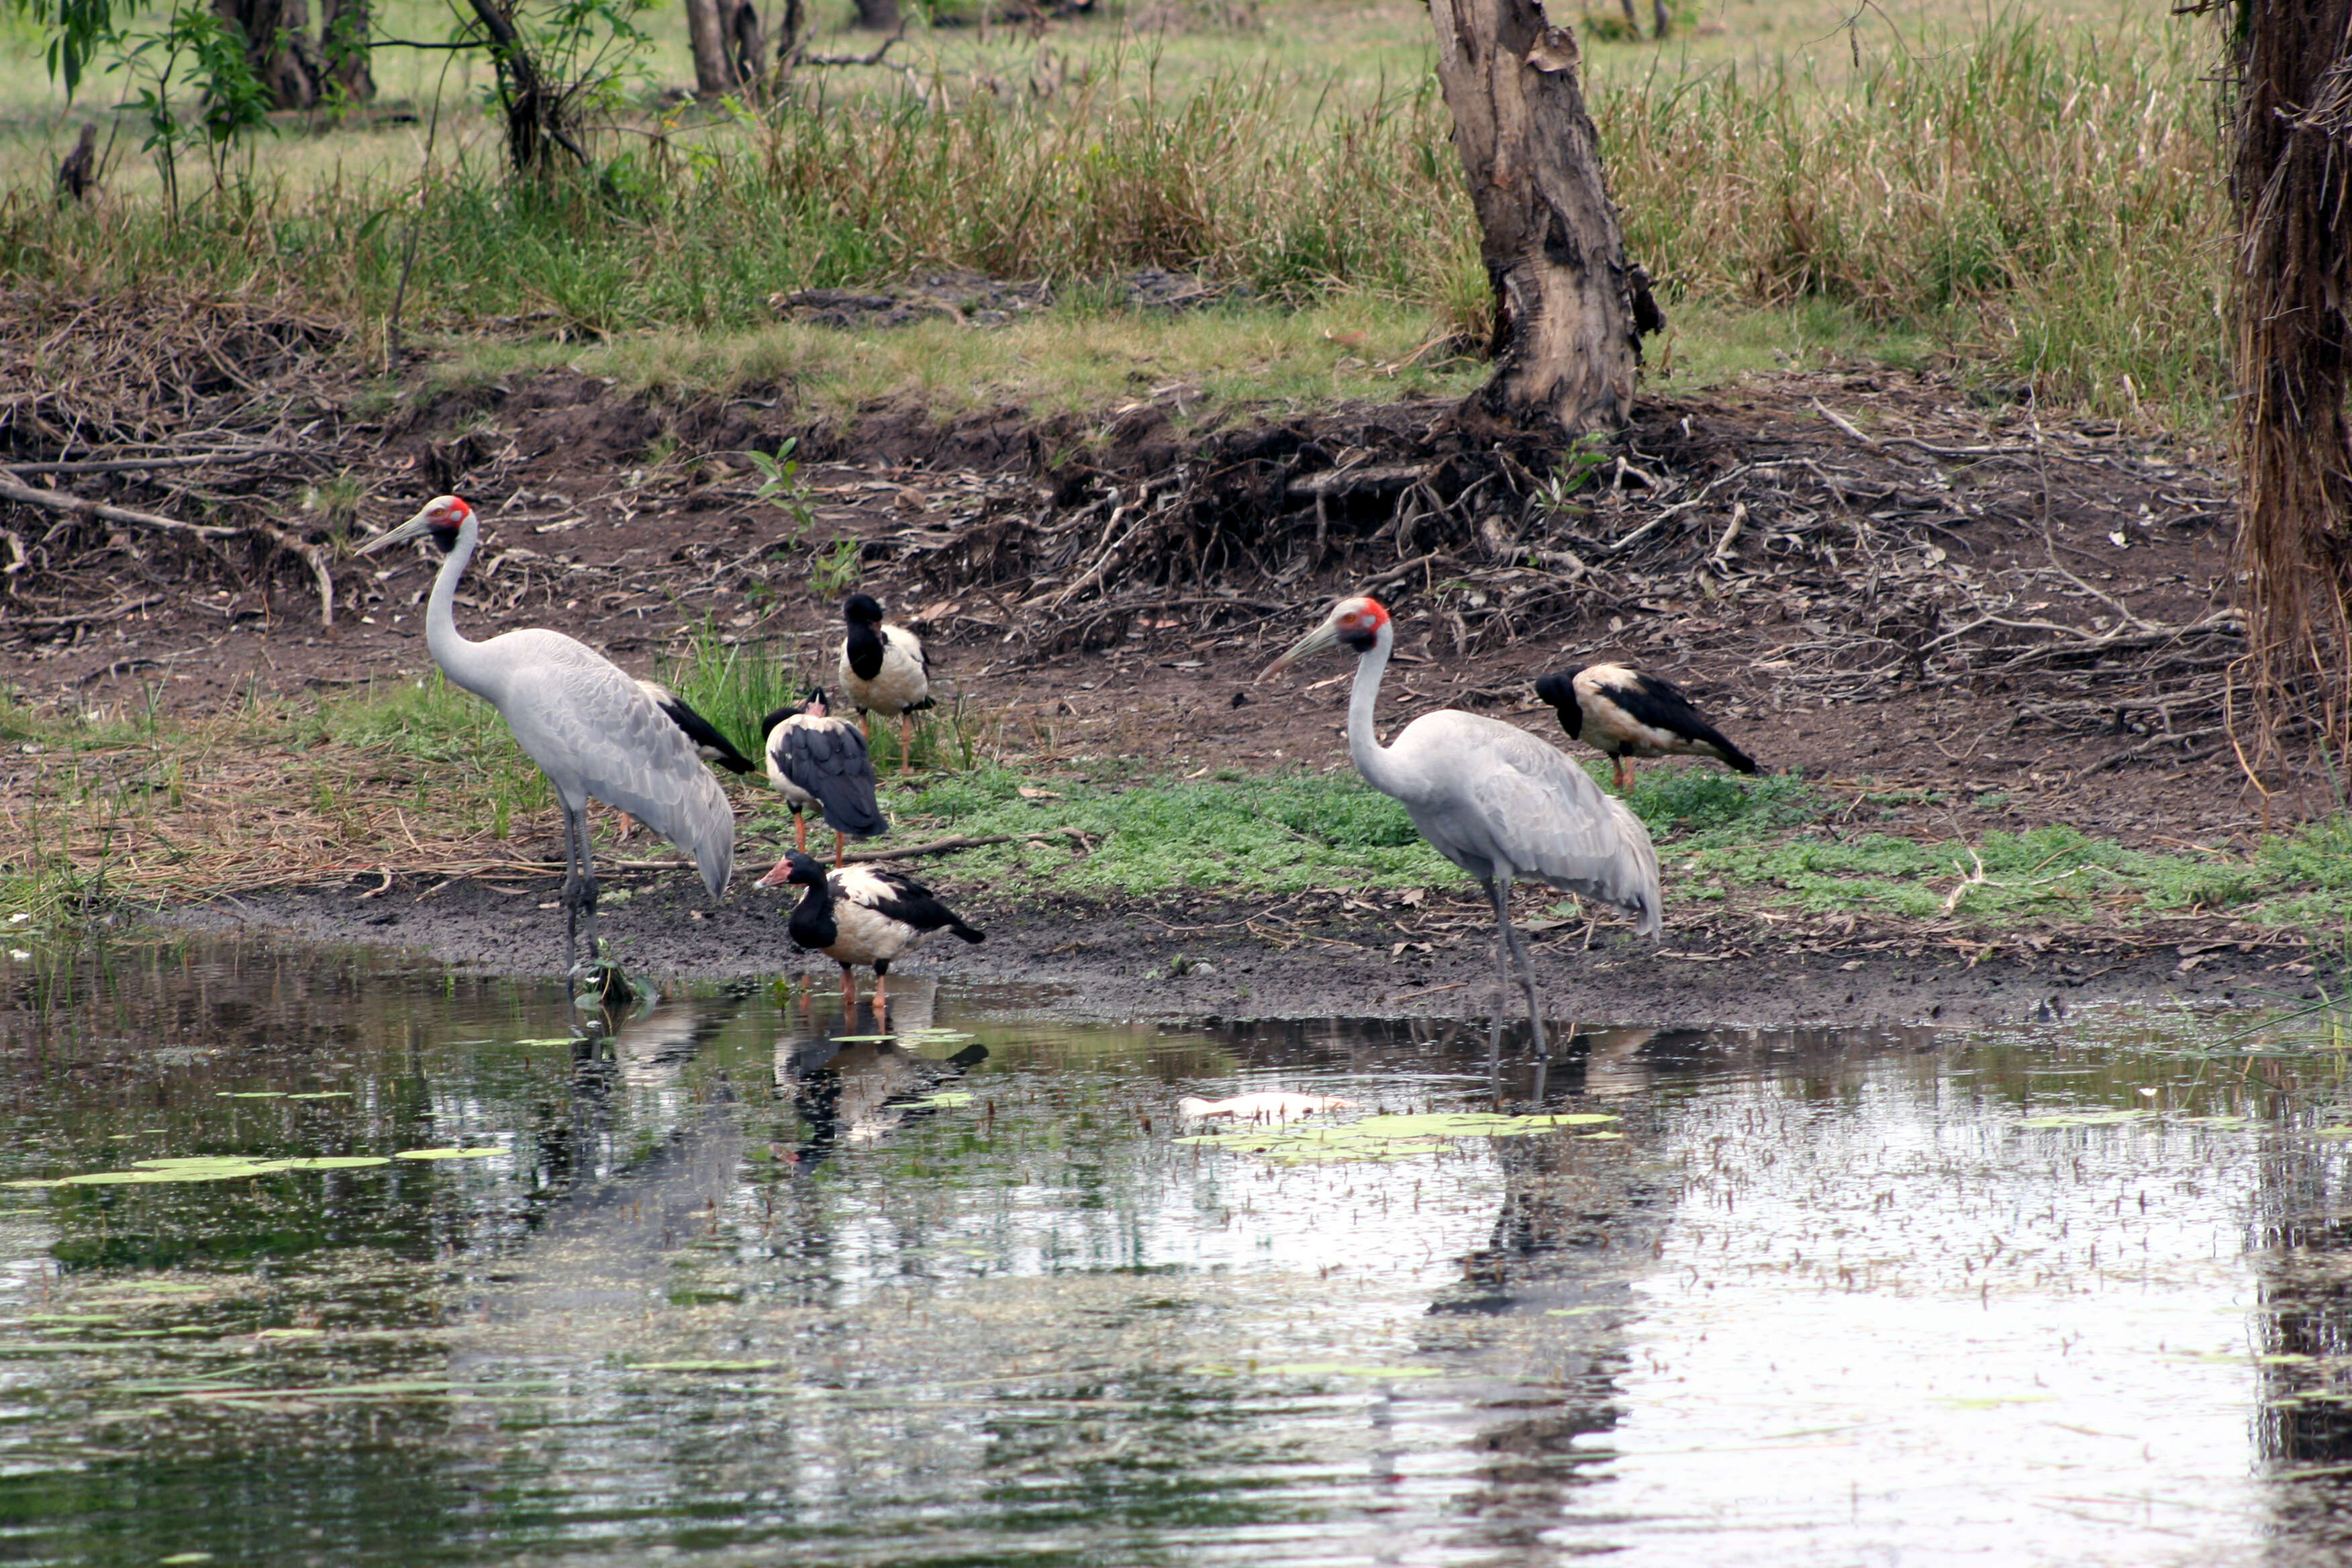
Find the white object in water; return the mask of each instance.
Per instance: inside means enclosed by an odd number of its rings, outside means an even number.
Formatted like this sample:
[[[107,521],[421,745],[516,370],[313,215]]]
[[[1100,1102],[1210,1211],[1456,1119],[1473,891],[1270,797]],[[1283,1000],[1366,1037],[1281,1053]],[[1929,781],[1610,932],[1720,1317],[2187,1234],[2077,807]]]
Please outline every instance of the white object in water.
[[[1178,1102],[1179,1114],[1188,1119],[1202,1120],[1226,1118],[1244,1121],[1286,1121],[1352,1107],[1357,1103],[1342,1098],[1279,1091],[1265,1091],[1235,1096],[1213,1101],[1197,1097],[1185,1097]]]

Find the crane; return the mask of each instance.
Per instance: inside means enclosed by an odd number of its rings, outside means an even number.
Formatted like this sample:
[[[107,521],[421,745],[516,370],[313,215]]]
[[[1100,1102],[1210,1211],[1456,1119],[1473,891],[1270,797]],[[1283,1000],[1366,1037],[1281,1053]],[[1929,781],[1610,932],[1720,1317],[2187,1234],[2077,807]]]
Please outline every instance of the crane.
[[[744,757],[716,725],[669,689],[653,680],[637,679],[637,687],[687,737],[705,763],[741,776],[756,770],[758,764]],[[634,833],[635,820],[623,811],[615,838],[619,841],[626,841]]]
[[[1583,740],[1612,757],[1617,788],[1625,793],[1633,784],[1632,758],[1678,754],[1713,757],[1742,773],[1757,774],[1759,766],[1699,713],[1684,691],[1668,680],[1622,665],[1600,664],[1539,677],[1534,684],[1538,697],[1553,707],[1570,737]]]
[[[1342,644],[1360,655],[1346,728],[1352,758],[1366,782],[1399,801],[1426,840],[1484,886],[1497,918],[1496,967],[1504,998],[1509,994],[1511,959],[1518,963],[1536,1051],[1548,1055],[1531,962],[1507,915],[1513,879],[1526,876],[1618,908],[1633,917],[1639,934],[1654,936],[1661,929],[1661,899],[1656,856],[1644,826],[1560,752],[1510,724],[1454,710],[1440,710],[1413,720],[1387,748],[1379,743],[1372,721],[1379,689],[1394,645],[1392,618],[1378,599],[1361,595],[1339,601],[1323,622],[1268,665],[1260,680],[1302,658]],[[1498,1004],[1490,1045],[1499,1047],[1503,1007]]]
[[[907,768],[911,763],[911,712],[932,707],[929,657],[919,637],[905,627],[884,623],[882,605],[863,593],[850,595],[844,605],[847,633],[840,655],[839,674],[845,693],[865,720],[866,741],[871,744],[871,713],[898,717],[901,733],[900,768]]]
[[[876,973],[874,1005],[878,1021],[887,1014],[887,975],[890,963],[922,937],[944,928],[967,943],[981,943],[985,936],[940,902],[929,889],[901,873],[862,865],[828,870],[804,852],[790,849],[756,885],[763,889],[790,883],[807,889],[790,918],[788,931],[796,947],[831,956],[842,968],[845,1016],[854,1016],[857,999],[853,964],[868,964]]]
[[[435,498],[404,523],[363,545],[361,554],[374,553],[426,535],[446,554],[432,589],[426,617],[427,651],[450,682],[488,701],[506,721],[522,750],[543,770],[559,800],[565,822],[566,967],[572,968],[581,926],[586,924],[589,963],[598,958],[595,927],[596,892],[585,806],[592,796],[642,820],[665,836],[695,863],[711,897],[720,897],[733,868],[734,818],[726,795],[687,735],[627,674],[583,645],[551,629],[519,629],[476,643],[460,636],[453,620],[456,590],[479,543],[479,518],[471,505],[452,494]]]
[[[857,726],[829,714],[824,689],[812,687],[801,710],[780,709],[762,720],[768,775],[794,814],[795,849],[806,851],[805,810],[817,806],[836,835],[836,867],[845,863],[846,837],[869,837],[887,830],[888,822],[877,805],[876,778],[865,739]]]

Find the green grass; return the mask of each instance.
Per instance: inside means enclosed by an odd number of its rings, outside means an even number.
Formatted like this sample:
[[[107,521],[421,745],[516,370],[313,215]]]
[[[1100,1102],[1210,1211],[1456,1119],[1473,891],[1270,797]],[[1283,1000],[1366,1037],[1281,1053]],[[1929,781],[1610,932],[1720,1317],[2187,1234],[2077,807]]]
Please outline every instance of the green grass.
[[[288,138],[247,188],[166,215],[126,168],[109,204],[61,213],[46,193],[57,147],[12,161],[0,212],[0,269],[88,293],[136,289],[165,277],[192,290],[270,295],[349,321],[358,359],[373,362],[414,235],[406,321],[465,334],[490,317],[535,316],[575,342],[484,352],[477,375],[538,356],[581,362],[580,338],[614,340],[583,362],[652,384],[767,383],[855,401],[899,395],[965,405],[1008,395],[1057,407],[1193,378],[1210,400],[1319,401],[1432,387],[1420,371],[1391,380],[1368,372],[1450,331],[1475,332],[1486,307],[1474,226],[1413,7],[1372,5],[1355,44],[1339,19],[1286,6],[1259,38],[1212,32],[1132,39],[1112,20],[1057,30],[1051,45],[1088,69],[1049,96],[979,89],[941,104],[884,72],[758,117],[646,115],[601,139],[601,180],[527,191],[506,184],[487,128],[468,118],[420,169],[417,139]],[[2227,223],[2203,31],[2128,13],[2101,25],[2010,17],[1867,47],[1838,27],[1762,52],[1743,8],[1720,38],[1594,47],[1592,104],[1632,251],[1657,277],[1675,330],[1652,360],[1678,387],[1822,355],[1958,365],[2095,408],[2203,423],[2217,406]],[[870,282],[942,262],[1066,288],[1145,264],[1190,269],[1251,290],[1255,307],[1100,331],[1103,311],[1073,306],[1036,331],[830,334],[774,329],[767,297],[780,289]],[[1002,34],[990,45],[941,32],[924,45],[949,77],[1032,61],[1035,46]],[[1295,311],[1332,313],[1287,330],[1275,323]]]

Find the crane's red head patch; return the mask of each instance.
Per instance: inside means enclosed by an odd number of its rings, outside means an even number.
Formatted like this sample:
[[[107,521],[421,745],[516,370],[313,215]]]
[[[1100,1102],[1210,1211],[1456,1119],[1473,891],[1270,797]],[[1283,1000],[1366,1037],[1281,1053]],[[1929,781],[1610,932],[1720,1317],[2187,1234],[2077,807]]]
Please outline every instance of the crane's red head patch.
[[[1332,611],[1329,620],[1339,640],[1360,654],[1375,645],[1380,630],[1391,620],[1389,613],[1379,601],[1368,595],[1358,595],[1340,602]]]

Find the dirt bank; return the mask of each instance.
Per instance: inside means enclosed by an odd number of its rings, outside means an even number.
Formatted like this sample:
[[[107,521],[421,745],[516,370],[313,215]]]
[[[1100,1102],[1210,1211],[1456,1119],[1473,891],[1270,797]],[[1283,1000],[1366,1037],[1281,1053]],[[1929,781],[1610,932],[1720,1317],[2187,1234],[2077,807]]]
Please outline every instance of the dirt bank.
[[[1654,943],[1604,924],[1586,952],[1578,925],[1543,921],[1531,903],[1517,917],[1536,929],[1532,948],[1552,1016],[1616,1024],[1934,1024],[1975,1026],[2034,1023],[2107,1002],[2263,1006],[2336,989],[2338,963],[2219,921],[2184,923],[2163,936],[1926,942],[1894,932],[1789,921],[1736,931],[1683,923]],[[1299,900],[1136,901],[1109,906],[1071,900],[1008,908],[961,889],[955,901],[990,933],[979,947],[937,939],[900,967],[952,980],[1028,983],[1050,988],[1061,1011],[1093,1017],[1485,1016],[1496,995],[1485,909],[1475,899],[1435,891],[1414,904],[1385,900],[1301,911]],[[184,929],[279,934],[305,942],[398,946],[502,973],[553,975],[562,968],[562,916],[541,898],[506,895],[471,880],[369,876],[325,886],[251,895],[160,911],[161,921]],[[607,884],[629,896],[602,911],[603,931],[635,971],[677,980],[810,974],[825,990],[837,983],[830,962],[798,954],[786,937],[787,899],[742,885],[712,909],[682,874],[645,874]]]

